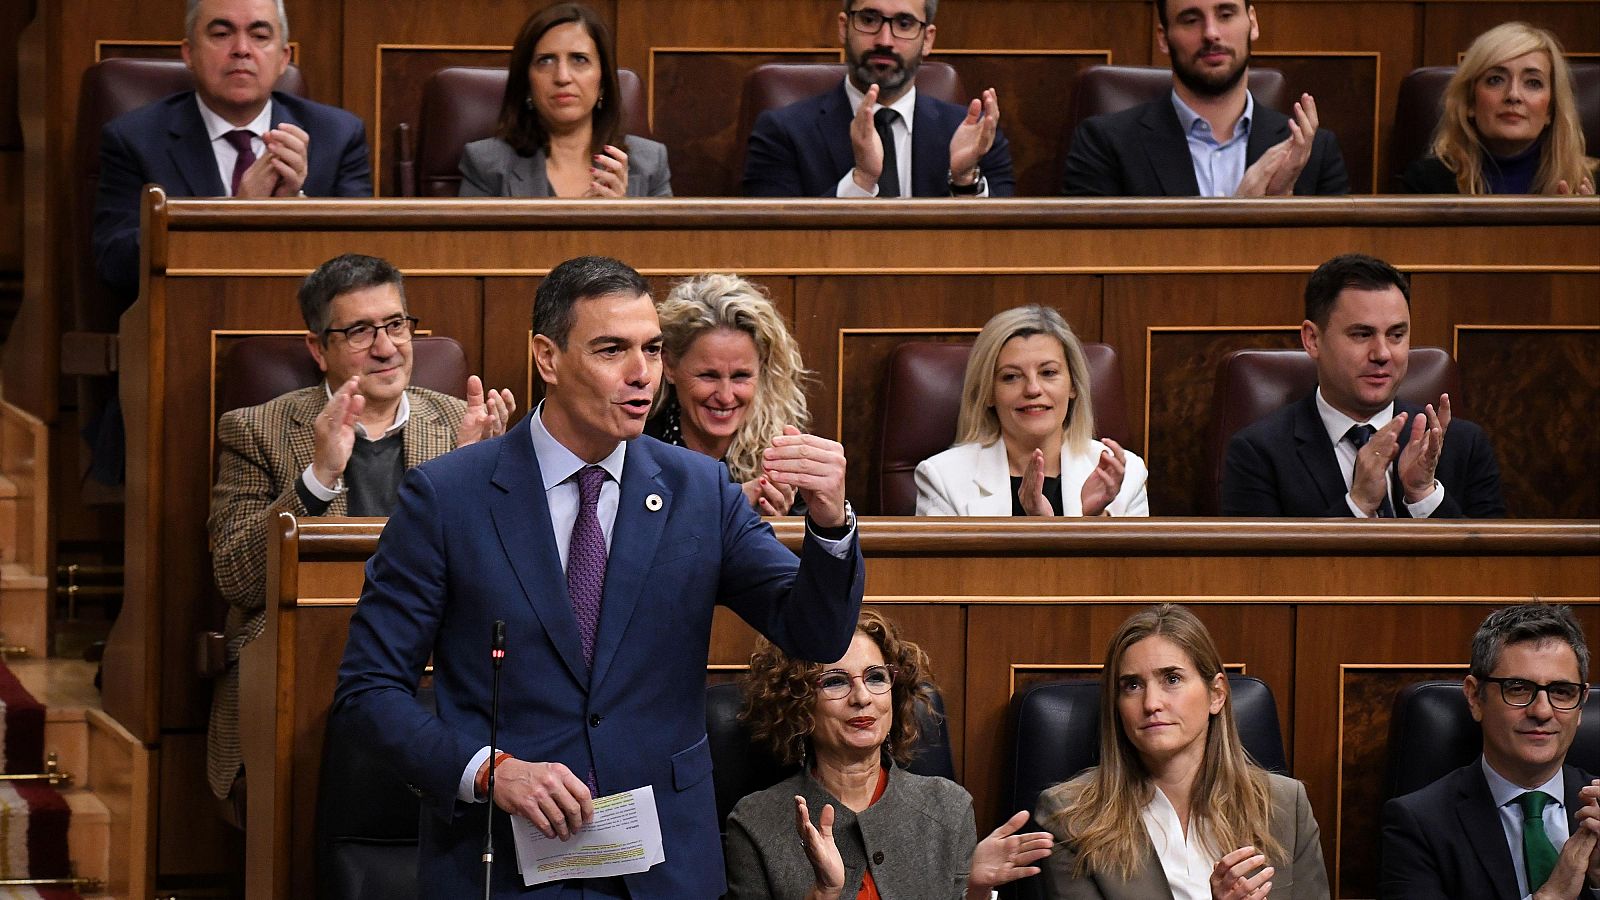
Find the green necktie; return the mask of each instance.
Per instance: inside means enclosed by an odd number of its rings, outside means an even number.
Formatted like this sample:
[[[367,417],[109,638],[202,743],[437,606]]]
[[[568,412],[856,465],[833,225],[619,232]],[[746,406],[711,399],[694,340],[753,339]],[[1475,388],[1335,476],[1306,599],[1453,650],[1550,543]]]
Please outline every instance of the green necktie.
[[[1548,879],[1555,866],[1558,856],[1557,851],[1547,835],[1542,815],[1544,808],[1551,799],[1547,794],[1539,791],[1525,792],[1516,799],[1523,811],[1523,827],[1522,842],[1529,892],[1536,892]]]

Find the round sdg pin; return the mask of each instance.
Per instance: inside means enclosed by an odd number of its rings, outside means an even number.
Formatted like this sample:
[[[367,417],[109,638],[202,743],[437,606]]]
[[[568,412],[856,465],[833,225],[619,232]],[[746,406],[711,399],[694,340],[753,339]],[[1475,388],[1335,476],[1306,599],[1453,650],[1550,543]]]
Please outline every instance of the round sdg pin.
[[[660,511],[664,504],[662,497],[658,494],[652,493],[645,498],[644,504],[647,510],[654,512]]]

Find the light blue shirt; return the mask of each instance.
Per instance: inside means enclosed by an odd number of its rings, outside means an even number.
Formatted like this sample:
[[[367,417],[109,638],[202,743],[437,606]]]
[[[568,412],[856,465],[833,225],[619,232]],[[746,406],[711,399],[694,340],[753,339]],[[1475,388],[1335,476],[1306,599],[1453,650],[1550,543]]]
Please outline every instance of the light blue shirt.
[[[1244,112],[1236,124],[1231,139],[1224,143],[1219,143],[1209,122],[1185,104],[1174,89],[1171,99],[1182,129],[1186,137],[1200,196],[1205,197],[1230,197],[1235,195],[1246,168],[1248,140],[1253,116],[1253,96],[1247,91]]]

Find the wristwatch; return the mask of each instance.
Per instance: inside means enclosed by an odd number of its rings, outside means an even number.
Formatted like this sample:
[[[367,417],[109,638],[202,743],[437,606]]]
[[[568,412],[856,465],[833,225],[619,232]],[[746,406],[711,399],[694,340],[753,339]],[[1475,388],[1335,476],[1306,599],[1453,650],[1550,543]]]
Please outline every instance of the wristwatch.
[[[849,535],[856,525],[856,516],[850,503],[846,500],[845,507],[845,520],[842,525],[831,528],[825,528],[816,523],[808,513],[806,517],[806,527],[817,537],[827,540],[840,540]]]
[[[986,188],[986,181],[980,166],[973,169],[977,177],[969,184],[965,185],[957,184],[954,180],[954,173],[947,171],[947,181],[950,193],[954,196],[976,196],[982,194]]]

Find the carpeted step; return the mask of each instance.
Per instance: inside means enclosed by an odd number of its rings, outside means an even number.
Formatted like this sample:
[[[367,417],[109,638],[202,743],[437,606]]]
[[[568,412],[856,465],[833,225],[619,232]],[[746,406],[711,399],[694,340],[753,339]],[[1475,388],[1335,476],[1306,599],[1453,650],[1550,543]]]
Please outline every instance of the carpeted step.
[[[72,813],[66,800],[57,789],[41,782],[0,782],[0,879],[69,877],[72,873],[67,833]],[[4,731],[0,741],[4,772],[9,775],[43,772],[46,709],[26,691],[9,669],[0,663],[0,726]],[[51,888],[0,888],[0,900],[72,900],[79,895],[71,889]]]

